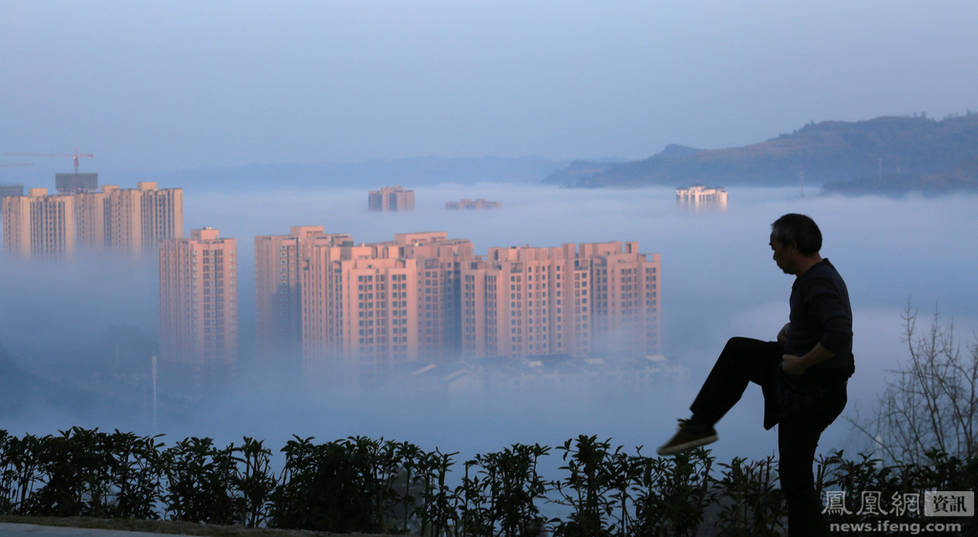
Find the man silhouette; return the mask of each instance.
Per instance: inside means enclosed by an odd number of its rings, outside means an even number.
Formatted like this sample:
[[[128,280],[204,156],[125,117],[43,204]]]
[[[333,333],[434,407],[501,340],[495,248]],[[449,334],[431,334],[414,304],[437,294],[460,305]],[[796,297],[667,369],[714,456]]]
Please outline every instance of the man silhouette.
[[[810,217],[798,214],[786,214],[773,222],[770,239],[774,262],[786,273],[796,276],[791,292],[789,321],[779,332],[775,342],[735,337],[728,341],[691,406],[692,417],[679,420],[679,431],[657,451],[661,455],[671,455],[713,442],[718,439],[714,426],[739,399],[750,382],[760,385],[764,396],[764,429],[778,425],[779,472],[781,487],[788,505],[788,534],[792,537],[825,534],[820,500],[815,494],[812,469],[815,450],[821,433],[840,414],[846,403],[846,382],[855,370],[852,352],[852,314],[846,285],[834,266],[819,254],[822,243],[821,231]]]

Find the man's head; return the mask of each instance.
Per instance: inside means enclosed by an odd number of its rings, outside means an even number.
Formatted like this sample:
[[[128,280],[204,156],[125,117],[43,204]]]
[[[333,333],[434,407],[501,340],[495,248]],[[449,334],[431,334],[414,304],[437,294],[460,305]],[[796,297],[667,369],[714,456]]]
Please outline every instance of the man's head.
[[[785,273],[799,275],[805,272],[815,263],[821,260],[819,253],[822,243],[821,233],[814,220],[805,215],[790,213],[779,218],[773,223],[770,238],[770,246],[774,252],[773,258],[777,264]]]

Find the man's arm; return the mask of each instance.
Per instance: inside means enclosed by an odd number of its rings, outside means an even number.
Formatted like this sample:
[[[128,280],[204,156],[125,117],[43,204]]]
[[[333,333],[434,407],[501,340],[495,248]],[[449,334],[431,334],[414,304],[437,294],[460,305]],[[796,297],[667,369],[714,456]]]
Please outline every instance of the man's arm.
[[[804,355],[800,356],[785,354],[782,357],[782,369],[787,375],[797,376],[803,374],[805,370],[817,364],[833,358],[838,353],[823,347],[821,343],[817,343],[811,350]]]

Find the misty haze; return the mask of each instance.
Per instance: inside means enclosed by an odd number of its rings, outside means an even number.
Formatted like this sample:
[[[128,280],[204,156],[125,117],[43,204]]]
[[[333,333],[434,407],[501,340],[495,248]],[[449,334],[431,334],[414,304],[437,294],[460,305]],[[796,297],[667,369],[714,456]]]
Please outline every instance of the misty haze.
[[[972,306],[978,298],[971,271],[978,254],[961,246],[973,240],[973,215],[978,207],[977,198],[889,200],[876,198],[802,197],[797,189],[733,189],[726,212],[693,212],[678,205],[673,189],[579,190],[540,186],[445,185],[416,189],[416,211],[404,213],[368,213],[364,189],[236,193],[186,193],[186,229],[216,226],[223,236],[238,238],[241,357],[236,381],[190,412],[164,405],[154,428],[149,405],[150,353],[155,352],[159,329],[157,268],[153,260],[79,258],[72,264],[24,262],[4,256],[0,341],[19,367],[83,392],[98,390],[91,380],[115,367],[135,377],[129,388],[102,386],[120,397],[72,408],[70,400],[55,408],[14,407],[3,414],[5,426],[13,432],[51,432],[74,424],[166,433],[171,439],[194,433],[230,440],[244,433],[280,443],[294,433],[326,440],[353,434],[374,435],[474,453],[518,442],[556,443],[579,433],[595,433],[632,446],[656,442],[685,409],[727,338],[738,335],[771,340],[787,316],[786,298],[792,282],[771,261],[767,238],[770,222],[787,211],[810,213],[821,225],[825,239],[823,253],[846,274],[854,303],[856,374],[851,381],[848,415],[871,410],[887,372],[905,358],[901,314],[909,299],[926,315],[937,305],[944,316],[953,318],[962,335],[978,326]],[[325,379],[298,379],[295,356],[254,356],[254,235],[283,233],[296,225],[323,225],[328,233],[349,233],[358,243],[388,240],[397,232],[446,231],[450,238],[470,238],[481,256],[492,246],[558,246],[564,242],[639,241],[641,251],[662,255],[663,355],[682,370],[628,392],[600,387],[570,393],[542,382],[532,390],[450,391],[445,383],[404,378],[374,389],[354,393]],[[744,400],[718,428],[723,441],[714,448],[719,456],[763,456],[772,453],[774,432],[761,433],[760,390],[749,389]],[[863,440],[842,420],[828,430],[821,443],[824,449],[863,447]],[[443,203],[467,197],[500,200],[502,208],[482,211],[448,211]],[[106,350],[121,344],[131,354],[109,357]],[[160,387],[164,402],[168,386]]]

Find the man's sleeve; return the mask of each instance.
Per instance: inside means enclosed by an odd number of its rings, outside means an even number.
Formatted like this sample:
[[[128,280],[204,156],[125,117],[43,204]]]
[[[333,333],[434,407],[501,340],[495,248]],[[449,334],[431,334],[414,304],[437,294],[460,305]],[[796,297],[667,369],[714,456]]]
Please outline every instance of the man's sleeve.
[[[806,306],[815,322],[819,325],[823,333],[820,343],[823,347],[833,352],[837,353],[846,348],[852,342],[852,319],[840,293],[830,281],[819,280],[814,282],[805,300]]]

